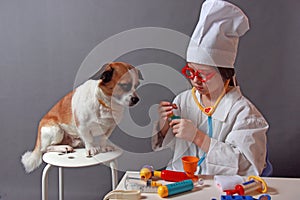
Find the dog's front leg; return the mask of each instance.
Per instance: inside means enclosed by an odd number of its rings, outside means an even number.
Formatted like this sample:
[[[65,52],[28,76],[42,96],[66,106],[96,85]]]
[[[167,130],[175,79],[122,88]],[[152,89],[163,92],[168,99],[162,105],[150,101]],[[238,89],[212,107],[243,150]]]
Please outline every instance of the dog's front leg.
[[[102,136],[98,136],[99,145],[101,149],[101,152],[108,152],[116,150],[114,149],[116,148],[112,145],[108,143],[108,137],[105,135],[100,135]]]
[[[98,154],[101,150],[101,148],[99,146],[94,144],[94,138],[90,129],[86,128],[80,128],[79,130],[80,136],[83,141],[84,142],[87,156],[90,156]]]

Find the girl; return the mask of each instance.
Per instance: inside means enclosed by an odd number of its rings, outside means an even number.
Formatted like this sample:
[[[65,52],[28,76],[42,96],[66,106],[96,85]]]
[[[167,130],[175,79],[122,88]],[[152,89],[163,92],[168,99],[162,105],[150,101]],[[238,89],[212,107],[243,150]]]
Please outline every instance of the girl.
[[[160,119],[157,125],[157,133],[153,138],[153,149],[158,149],[169,147],[175,152],[167,168],[173,170],[183,171],[181,157],[190,155],[199,157],[200,173],[214,175],[218,174],[229,175],[270,175],[263,172],[267,165],[266,159],[267,149],[266,133],[268,129],[268,124],[262,115],[249,100],[244,97],[236,84],[233,64],[235,60],[239,38],[249,29],[248,19],[242,11],[234,5],[225,1],[217,0],[206,0],[202,7],[199,21],[193,34],[187,50],[187,65],[182,69],[182,73],[190,80],[193,88],[176,96],[173,102],[161,101],[159,107],[159,113]],[[170,119],[173,114],[180,117]]]

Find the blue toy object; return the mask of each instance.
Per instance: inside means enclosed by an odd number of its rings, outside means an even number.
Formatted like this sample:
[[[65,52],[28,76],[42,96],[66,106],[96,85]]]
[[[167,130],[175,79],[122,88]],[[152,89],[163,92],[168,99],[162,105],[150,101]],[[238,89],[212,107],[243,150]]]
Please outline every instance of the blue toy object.
[[[248,196],[234,195],[235,196],[227,195],[222,195],[221,198],[221,200],[254,200],[252,196]]]
[[[163,185],[158,187],[158,191],[157,191],[160,197],[166,197],[177,194],[188,191],[192,190],[194,188],[194,184],[192,180],[190,179],[179,182],[171,183],[172,184]]]
[[[234,195],[233,196],[229,195],[223,195],[221,196],[221,200],[271,200],[271,199],[270,195],[264,194],[265,195],[261,195],[258,199],[253,198],[252,196],[248,196]]]

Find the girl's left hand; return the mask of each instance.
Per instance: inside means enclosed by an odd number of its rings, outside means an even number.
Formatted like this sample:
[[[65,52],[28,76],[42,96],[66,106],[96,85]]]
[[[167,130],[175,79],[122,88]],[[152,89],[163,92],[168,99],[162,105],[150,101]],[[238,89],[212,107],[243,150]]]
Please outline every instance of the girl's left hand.
[[[198,129],[195,126],[191,120],[187,119],[174,119],[168,124],[172,127],[173,131],[173,132],[177,138],[179,138],[183,139],[187,141],[193,142],[197,133]]]

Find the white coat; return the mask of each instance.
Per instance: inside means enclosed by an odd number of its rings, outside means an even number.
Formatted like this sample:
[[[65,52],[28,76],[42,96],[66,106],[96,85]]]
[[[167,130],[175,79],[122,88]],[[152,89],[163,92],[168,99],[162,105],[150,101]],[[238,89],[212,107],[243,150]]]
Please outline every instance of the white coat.
[[[213,132],[208,152],[204,161],[201,165],[201,174],[207,174],[214,175],[218,174],[227,175],[232,175],[236,174],[243,175],[260,175],[266,164],[266,132],[268,129],[268,124],[262,115],[249,100],[244,97],[241,93],[239,87],[234,87],[223,97],[212,116],[213,124]],[[154,150],[170,147],[174,152],[173,158],[168,164],[167,169],[179,171],[183,171],[181,160],[181,156],[190,155],[201,158],[204,152],[193,143],[175,137],[170,128],[165,138],[161,138],[160,134],[155,134],[152,139],[152,143]],[[207,115],[203,114],[194,101],[192,97],[191,90],[187,90],[176,96],[173,102],[177,104],[178,110],[173,110],[174,114],[193,121],[194,125],[200,130],[206,133],[208,132]],[[201,95],[196,91],[197,99]]]

